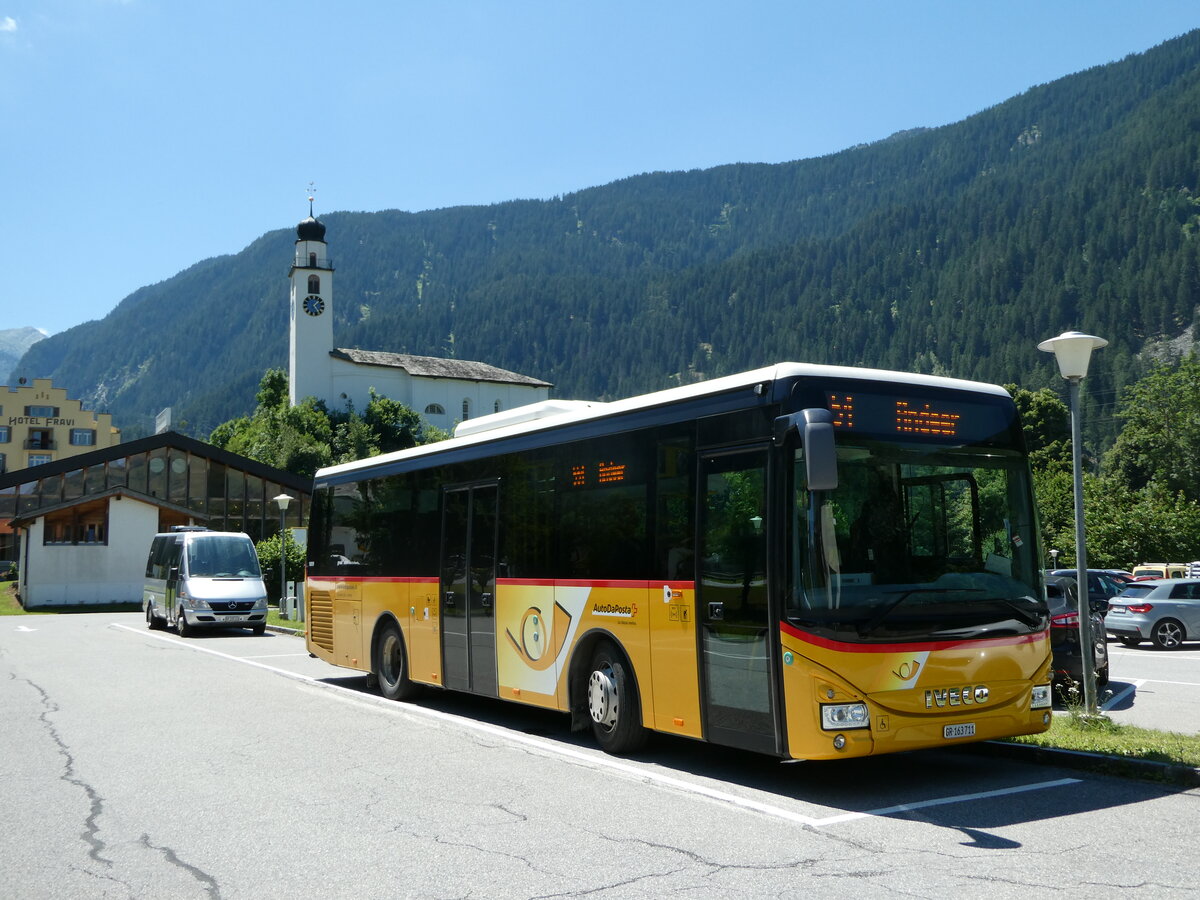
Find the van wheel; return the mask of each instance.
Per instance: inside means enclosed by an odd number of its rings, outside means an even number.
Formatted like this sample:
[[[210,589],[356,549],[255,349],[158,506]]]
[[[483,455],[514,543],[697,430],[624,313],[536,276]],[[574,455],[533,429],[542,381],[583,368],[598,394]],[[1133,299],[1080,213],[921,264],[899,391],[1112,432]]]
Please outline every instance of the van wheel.
[[[177,634],[181,637],[187,637],[191,635],[193,629],[187,624],[185,615],[181,612],[179,612],[176,621],[176,628]]]
[[[152,605],[148,604],[147,606],[146,613],[147,625],[150,630],[163,630],[164,622],[154,615]]]
[[[594,736],[604,751],[616,755],[633,752],[644,746],[649,734],[640,722],[640,706],[635,685],[624,660],[612,644],[606,641],[599,644],[593,656],[587,686],[587,702]]]
[[[392,700],[404,700],[414,698],[419,692],[419,686],[410,681],[404,643],[400,630],[395,623],[388,623],[380,633],[376,641],[373,656],[373,668],[378,680],[379,689],[383,696]]]
[[[257,636],[261,636],[265,634],[266,628],[265,623],[260,623],[252,626],[252,630],[253,634]]]

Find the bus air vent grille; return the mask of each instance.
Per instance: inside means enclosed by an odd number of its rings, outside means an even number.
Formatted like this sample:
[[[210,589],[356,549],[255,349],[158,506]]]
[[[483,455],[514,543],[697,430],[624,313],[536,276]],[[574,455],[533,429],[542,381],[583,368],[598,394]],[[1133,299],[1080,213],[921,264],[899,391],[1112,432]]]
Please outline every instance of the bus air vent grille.
[[[332,594],[327,591],[312,591],[308,598],[308,632],[312,643],[331,653],[334,649],[333,634],[333,609]]]

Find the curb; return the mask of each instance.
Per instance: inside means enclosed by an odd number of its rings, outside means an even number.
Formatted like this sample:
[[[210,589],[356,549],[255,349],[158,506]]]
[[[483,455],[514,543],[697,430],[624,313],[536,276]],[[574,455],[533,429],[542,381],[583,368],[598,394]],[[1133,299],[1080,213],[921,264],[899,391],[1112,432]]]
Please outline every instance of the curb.
[[[1057,766],[1103,774],[1165,783],[1187,788],[1200,787],[1200,768],[1183,765],[1079,751],[997,741],[987,741],[972,745],[978,752],[1023,762]]]
[[[266,626],[266,630],[277,633],[298,636],[303,636],[305,632],[301,629],[295,629],[287,627],[268,624]]]

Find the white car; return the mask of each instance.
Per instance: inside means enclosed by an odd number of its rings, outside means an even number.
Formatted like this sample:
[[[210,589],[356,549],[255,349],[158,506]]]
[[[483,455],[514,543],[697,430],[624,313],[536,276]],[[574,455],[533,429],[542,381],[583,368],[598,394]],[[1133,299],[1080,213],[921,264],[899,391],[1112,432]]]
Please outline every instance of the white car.
[[[1115,636],[1126,646],[1134,646],[1144,640],[1150,640],[1157,649],[1179,649],[1187,639],[1200,640],[1200,578],[1162,579],[1130,583],[1121,594],[1111,599],[1105,625],[1107,632]]]

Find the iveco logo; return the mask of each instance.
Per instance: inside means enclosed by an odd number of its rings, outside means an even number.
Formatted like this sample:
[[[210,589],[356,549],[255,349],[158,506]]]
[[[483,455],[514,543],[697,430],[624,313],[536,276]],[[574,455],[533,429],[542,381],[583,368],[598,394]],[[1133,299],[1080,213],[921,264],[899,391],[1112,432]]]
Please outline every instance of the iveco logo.
[[[937,689],[929,689],[925,691],[925,705],[927,709],[986,703],[989,697],[989,689],[983,685],[964,685],[966,686]]]

